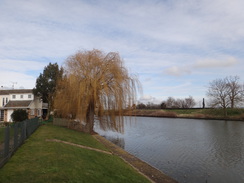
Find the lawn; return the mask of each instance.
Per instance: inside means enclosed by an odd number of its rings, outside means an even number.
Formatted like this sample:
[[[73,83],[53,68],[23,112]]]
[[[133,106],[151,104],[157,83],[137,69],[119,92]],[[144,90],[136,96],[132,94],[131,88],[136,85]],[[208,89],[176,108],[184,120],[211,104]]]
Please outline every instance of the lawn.
[[[201,109],[164,109],[165,111],[169,111],[174,112],[179,115],[180,114],[197,114],[202,113],[203,110]]]
[[[107,149],[90,135],[60,127],[55,126],[48,124],[40,127],[17,151],[9,161],[0,171],[0,182],[9,182],[13,183],[26,182],[38,182],[42,183],[55,182],[107,182],[149,182],[148,180],[136,171],[117,156],[94,151],[58,142],[46,141],[46,139],[56,139],[99,149],[107,151]]]

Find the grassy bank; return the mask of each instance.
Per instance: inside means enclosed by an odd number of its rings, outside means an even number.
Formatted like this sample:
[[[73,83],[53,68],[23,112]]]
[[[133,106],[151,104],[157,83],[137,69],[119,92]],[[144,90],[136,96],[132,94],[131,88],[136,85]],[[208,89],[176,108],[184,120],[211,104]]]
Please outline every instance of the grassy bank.
[[[224,113],[223,109],[202,109],[196,108],[198,109],[156,109],[138,110],[138,109],[133,111],[129,113],[126,114],[129,115],[144,116],[161,117],[175,117],[190,118],[209,119],[220,119],[235,120],[239,120],[244,121],[244,109],[227,109],[227,116],[224,115]]]
[[[64,128],[51,125],[44,125],[39,128],[17,151],[9,161],[0,171],[0,182],[9,182],[13,183],[26,182],[71,182],[143,182],[149,182],[147,179],[138,173],[132,168],[117,156],[82,148],[58,142],[46,141],[48,139],[56,139],[102,150],[107,152],[107,149],[90,135],[85,134]]]

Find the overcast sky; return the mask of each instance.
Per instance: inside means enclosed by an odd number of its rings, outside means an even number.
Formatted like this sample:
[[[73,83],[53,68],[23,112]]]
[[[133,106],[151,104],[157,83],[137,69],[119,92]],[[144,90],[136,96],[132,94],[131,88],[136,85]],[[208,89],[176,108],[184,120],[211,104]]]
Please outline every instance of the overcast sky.
[[[143,96],[138,96],[142,102],[158,102],[166,99],[170,96],[177,98],[184,98],[190,95],[197,99],[205,98],[208,84],[212,80],[232,75],[237,75],[244,80],[244,1],[240,0],[125,0],[102,0],[98,1],[93,0],[0,0],[0,86],[11,87],[16,81],[15,88],[34,88],[36,79],[49,62],[62,65],[65,59],[79,50],[90,50],[94,48],[109,52],[113,51],[119,52],[130,73],[137,74],[143,86]]]

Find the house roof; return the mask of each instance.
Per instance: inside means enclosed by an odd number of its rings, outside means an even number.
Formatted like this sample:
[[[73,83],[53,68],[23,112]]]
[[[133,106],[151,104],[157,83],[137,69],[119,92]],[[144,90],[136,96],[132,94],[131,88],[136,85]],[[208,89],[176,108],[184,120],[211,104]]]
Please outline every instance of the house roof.
[[[22,108],[27,108],[30,104],[32,101],[33,100],[27,100],[25,101],[10,101],[3,107],[8,108],[17,108],[15,107]]]
[[[28,93],[33,93],[33,90],[31,89],[13,89],[11,90],[0,90],[0,95],[6,95],[13,94]]]

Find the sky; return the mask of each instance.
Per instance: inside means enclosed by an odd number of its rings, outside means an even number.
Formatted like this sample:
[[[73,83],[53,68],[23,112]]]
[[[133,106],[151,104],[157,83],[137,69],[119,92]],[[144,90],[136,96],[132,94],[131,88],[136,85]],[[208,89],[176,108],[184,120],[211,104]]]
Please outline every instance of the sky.
[[[159,103],[170,96],[176,98],[184,98],[191,96],[201,105],[202,98],[206,98],[206,92],[210,81],[228,76],[239,76],[242,83],[244,79],[244,19],[244,0],[132,0],[99,0],[0,0],[0,85],[4,88],[24,88],[29,89],[35,87],[36,78],[42,73],[44,67],[50,63],[57,63],[62,66],[67,57],[74,54],[79,50],[86,50],[99,49],[105,52],[118,52],[123,59],[125,65],[131,74],[136,75],[142,84],[143,93],[138,95],[138,100],[145,103],[151,102]]]

